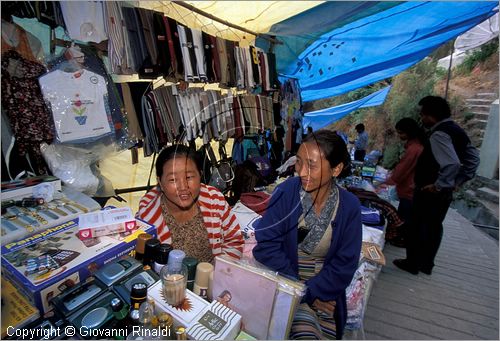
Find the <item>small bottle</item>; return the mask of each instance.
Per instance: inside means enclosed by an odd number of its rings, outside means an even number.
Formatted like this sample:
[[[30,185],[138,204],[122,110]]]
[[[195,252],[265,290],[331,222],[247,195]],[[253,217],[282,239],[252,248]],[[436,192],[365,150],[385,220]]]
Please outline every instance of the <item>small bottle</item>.
[[[185,257],[183,260],[183,264],[186,265],[188,274],[187,283],[187,289],[193,291],[194,282],[196,273],[196,269],[198,262],[197,258],[191,257]]]
[[[168,262],[169,253],[173,250],[173,247],[169,244],[163,243],[165,244],[160,244],[160,246],[158,247],[153,268],[156,273],[160,274],[161,270]]]
[[[173,327],[173,318],[169,313],[163,312],[158,316],[158,319],[160,332],[164,340],[174,340],[173,336],[174,332]]]
[[[130,323],[129,318],[129,309],[128,305],[124,304],[123,301],[116,297],[111,300],[110,304],[113,314],[116,321],[112,329],[120,331],[114,337],[115,340],[124,340],[128,334],[128,327]],[[124,336],[120,335],[122,331],[126,332]]]
[[[146,301],[147,295],[147,285],[141,282],[133,284],[131,291],[131,303],[129,315],[131,322],[132,326],[136,325],[140,325],[140,317],[139,310],[142,303]]]
[[[151,324],[152,316],[151,307],[150,307],[148,302],[146,301],[141,304],[141,305],[139,309],[139,323],[142,327],[147,329],[151,329]]]
[[[208,300],[208,289],[210,273],[214,271],[213,265],[207,262],[202,262],[197,264],[196,271],[195,280],[193,288],[193,292],[203,298]]]
[[[151,235],[147,233],[141,233],[137,238],[135,252],[135,258],[139,261],[143,261],[146,241],[152,238],[152,235]]]
[[[146,241],[144,250],[143,265],[145,266],[147,265],[153,268],[154,263],[156,255],[159,245],[160,247],[160,242],[157,238],[153,238]]]
[[[187,340],[186,329],[183,327],[178,327],[176,330],[176,339],[179,340]]]
[[[168,261],[168,265],[170,269],[175,270],[180,270],[182,267],[182,262],[186,255],[185,255],[184,251],[176,249],[173,249],[169,254]]]
[[[149,298],[147,300],[140,305],[139,312],[139,323],[145,328],[151,329],[152,328],[156,328],[158,325],[158,320],[155,314],[155,303],[153,299]]]

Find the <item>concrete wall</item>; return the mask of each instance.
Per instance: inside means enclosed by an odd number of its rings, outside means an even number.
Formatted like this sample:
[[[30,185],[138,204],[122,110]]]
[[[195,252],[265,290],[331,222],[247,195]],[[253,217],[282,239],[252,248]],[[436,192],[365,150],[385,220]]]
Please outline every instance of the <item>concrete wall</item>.
[[[480,151],[480,164],[477,173],[479,175],[489,179],[498,179],[499,165],[499,99],[492,103],[488,120],[483,140]]]

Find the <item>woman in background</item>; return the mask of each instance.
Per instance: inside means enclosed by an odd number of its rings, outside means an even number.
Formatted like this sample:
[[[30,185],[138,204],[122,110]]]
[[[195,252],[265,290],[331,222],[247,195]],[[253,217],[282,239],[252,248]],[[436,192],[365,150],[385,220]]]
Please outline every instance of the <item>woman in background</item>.
[[[211,262],[215,256],[226,255],[236,259],[240,259],[243,248],[243,239],[238,222],[230,210],[229,206],[221,192],[214,187],[201,183],[201,162],[197,152],[183,145],[173,145],[162,150],[155,163],[158,185],[144,195],[139,204],[138,217],[156,226],[159,240],[164,243],[169,243],[176,249],[182,249],[188,256],[196,258],[201,262]]]
[[[335,132],[327,130],[319,130],[306,136],[298,151],[295,167],[298,176],[289,179],[277,186],[272,195],[265,214],[256,225],[255,233],[257,244],[253,250],[254,259],[280,274],[306,282],[307,290],[295,317],[289,339],[305,338],[310,339],[336,338],[341,339],[347,318],[346,290],[357,268],[361,250],[362,234],[360,203],[354,195],[339,187],[334,179],[348,172],[350,159],[345,143]]]
[[[414,119],[410,118],[403,118],[396,123],[395,128],[401,140],[405,142],[404,148],[405,150],[399,162],[390,174],[389,178],[383,183],[387,185],[395,185],[396,191],[399,199],[398,214],[403,221],[408,222],[411,216],[412,204],[413,200],[415,167],[418,159],[423,150],[423,145],[426,139],[424,131]],[[393,236],[388,233],[386,239],[396,246],[404,246],[404,228],[405,224]]]

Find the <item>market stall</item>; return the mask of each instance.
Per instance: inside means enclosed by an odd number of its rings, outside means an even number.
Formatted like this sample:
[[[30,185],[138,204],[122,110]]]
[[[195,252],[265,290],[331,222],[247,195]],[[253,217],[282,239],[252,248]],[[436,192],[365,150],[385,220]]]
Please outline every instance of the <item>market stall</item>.
[[[323,98],[317,92],[333,94],[352,88],[354,79],[342,78],[342,90],[332,89],[335,82],[326,75],[338,66],[322,64],[324,55],[345,50],[344,41],[330,44],[306,41],[302,31],[310,27],[316,38],[329,39],[341,23],[352,20],[343,16],[312,25],[295,26],[302,41],[292,44],[267,31],[271,24],[253,30],[213,14],[197,6],[182,2],[26,2],[2,3],[2,289],[2,299],[9,309],[2,309],[2,338],[150,339],[288,339],[296,312],[307,291],[303,283],[267,268],[253,259],[252,248],[255,244],[253,225],[261,215],[237,197],[230,208],[226,201],[234,197],[235,168],[250,161],[268,186],[256,200],[260,205],[285,178],[277,178],[279,166],[293,176],[293,159],[303,139],[303,89],[309,100]],[[196,225],[208,239],[200,253],[210,260],[197,259],[184,250],[174,248],[162,217],[170,224],[183,224],[165,213],[169,203],[159,182],[162,174],[153,175],[157,154],[173,145],[181,145],[203,157],[201,198]],[[346,338],[363,338],[363,316],[372,286],[383,264],[384,229],[401,224],[389,203],[359,187],[376,169],[365,163],[343,186],[362,201],[362,245],[356,271],[347,289]],[[131,154],[131,164],[112,170],[118,174],[139,161],[138,152],[153,160],[146,180],[139,187],[113,188],[113,173],[104,178],[100,168],[101,161],[123,152]],[[334,5],[351,10],[352,18],[376,16],[374,22],[421,9],[408,3],[401,12],[396,4],[362,3]],[[267,9],[280,3],[272,2],[246,21],[268,16],[277,22],[319,4],[301,1],[288,6],[296,13]],[[119,198],[120,193],[152,190],[145,196],[151,206],[141,203],[139,208],[104,206],[110,197]],[[462,29],[491,14],[491,4],[461,7],[460,14],[470,20],[448,26]],[[385,77],[416,62],[401,63],[408,55],[402,53]],[[222,239],[231,237],[229,257],[222,256]],[[438,27],[445,34],[431,43],[441,43],[457,32]],[[334,4],[325,4],[303,13],[314,14]],[[282,67],[291,52],[299,62]],[[367,85],[367,75],[359,74],[359,86]],[[419,47],[415,56],[423,58],[428,51]],[[5,312],[13,313],[9,320],[3,318]],[[348,56],[354,65],[357,57]]]

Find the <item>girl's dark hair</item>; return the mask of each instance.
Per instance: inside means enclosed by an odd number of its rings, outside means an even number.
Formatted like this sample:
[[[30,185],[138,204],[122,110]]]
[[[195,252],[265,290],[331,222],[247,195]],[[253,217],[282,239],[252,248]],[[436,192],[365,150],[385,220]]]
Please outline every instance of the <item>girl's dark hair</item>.
[[[441,97],[437,96],[426,96],[420,100],[418,104],[421,106],[421,113],[426,115],[431,116],[439,120],[439,121],[447,118],[451,117],[451,110],[447,100]]]
[[[395,127],[396,129],[401,131],[407,135],[409,140],[412,139],[417,139],[422,143],[424,143],[426,138],[425,133],[424,131],[416,121],[412,118],[406,117],[408,118],[403,118],[396,123]]]
[[[161,178],[163,174],[163,167],[166,162],[175,158],[180,157],[185,157],[194,161],[200,174],[202,174],[202,162],[200,157],[198,153],[193,149],[184,145],[180,144],[175,144],[162,150],[158,156],[155,166],[156,172],[157,177]]]
[[[330,168],[333,168],[342,163],[344,168],[338,177],[341,178],[350,175],[351,169],[351,159],[344,140],[334,132],[326,129],[321,129],[309,134],[303,139],[303,143],[316,143],[330,164]]]

